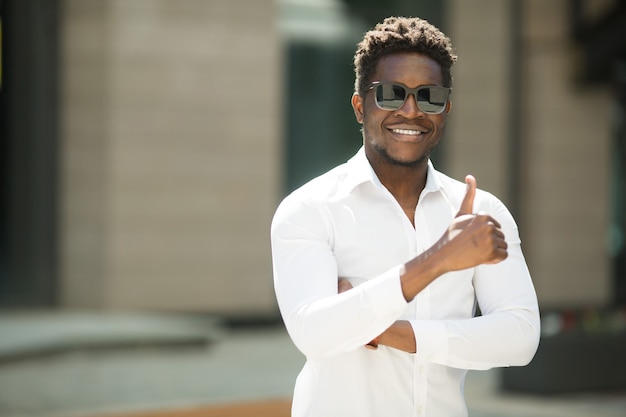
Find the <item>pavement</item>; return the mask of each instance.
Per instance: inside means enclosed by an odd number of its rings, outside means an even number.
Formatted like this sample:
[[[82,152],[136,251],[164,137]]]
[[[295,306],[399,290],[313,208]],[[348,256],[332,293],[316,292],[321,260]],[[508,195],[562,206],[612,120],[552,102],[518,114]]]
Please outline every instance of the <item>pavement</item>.
[[[141,416],[156,412],[160,416],[200,416],[219,415],[226,405],[257,404],[258,409],[274,402],[284,409],[291,396],[295,378],[305,359],[294,347],[282,326],[276,322],[253,326],[230,326],[219,318],[186,314],[111,313],[74,311],[0,312],[0,417],[60,417]],[[626,392],[598,392],[552,395],[535,395],[500,391],[500,370],[481,372],[469,372],[466,383],[466,397],[471,417],[626,417]],[[239,415],[255,415],[248,411]]]

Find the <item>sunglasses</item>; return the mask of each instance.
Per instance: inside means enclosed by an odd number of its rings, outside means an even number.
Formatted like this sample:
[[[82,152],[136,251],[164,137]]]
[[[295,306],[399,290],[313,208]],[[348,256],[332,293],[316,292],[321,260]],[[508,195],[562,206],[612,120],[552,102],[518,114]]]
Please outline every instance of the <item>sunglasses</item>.
[[[439,86],[422,86],[412,89],[400,83],[384,83],[377,81],[370,84],[367,90],[375,90],[376,104],[380,109],[390,111],[398,110],[403,106],[410,94],[414,94],[418,108],[425,113],[430,114],[440,114],[445,110],[451,90],[450,88]]]

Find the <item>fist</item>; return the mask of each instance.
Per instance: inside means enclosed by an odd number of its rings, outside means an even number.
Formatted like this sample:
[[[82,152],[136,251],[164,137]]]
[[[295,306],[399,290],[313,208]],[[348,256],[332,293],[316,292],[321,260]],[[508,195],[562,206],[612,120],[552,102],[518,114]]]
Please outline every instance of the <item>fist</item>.
[[[508,257],[506,240],[499,223],[489,215],[472,213],[477,184],[473,176],[466,176],[467,190],[456,217],[437,244],[438,248],[445,253],[446,270],[452,271],[464,269],[484,264],[492,264],[500,262]]]

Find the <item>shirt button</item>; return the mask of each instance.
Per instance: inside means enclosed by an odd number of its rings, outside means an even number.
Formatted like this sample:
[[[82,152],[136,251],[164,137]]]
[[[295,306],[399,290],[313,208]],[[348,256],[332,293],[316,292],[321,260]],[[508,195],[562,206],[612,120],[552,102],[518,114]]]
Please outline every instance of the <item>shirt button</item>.
[[[423,415],[423,406],[418,406],[417,411],[419,415]]]

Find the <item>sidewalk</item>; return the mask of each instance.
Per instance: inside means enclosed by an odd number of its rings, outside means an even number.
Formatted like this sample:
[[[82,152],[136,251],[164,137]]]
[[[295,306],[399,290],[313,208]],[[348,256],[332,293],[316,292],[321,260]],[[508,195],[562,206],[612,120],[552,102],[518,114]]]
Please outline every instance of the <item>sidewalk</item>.
[[[295,378],[303,362],[303,357],[294,347],[281,326],[229,329],[213,318],[179,315],[64,313],[0,314],[0,417],[229,417],[248,416],[285,417]],[[626,417],[626,393],[596,393],[555,396],[537,396],[499,393],[498,370],[483,372],[470,372],[466,384],[466,396],[472,417]]]
[[[204,345],[218,338],[219,322],[216,318],[187,315],[149,313],[109,313],[82,311],[50,311],[34,312],[8,312],[0,313],[0,363],[70,351],[147,346]]]
[[[93,416],[190,409],[207,406],[279,399],[284,401],[290,398],[295,376],[304,359],[293,346],[280,325],[242,330],[230,330],[214,318],[189,315],[158,314],[114,314],[75,312],[0,314],[0,417],[58,417]]]

